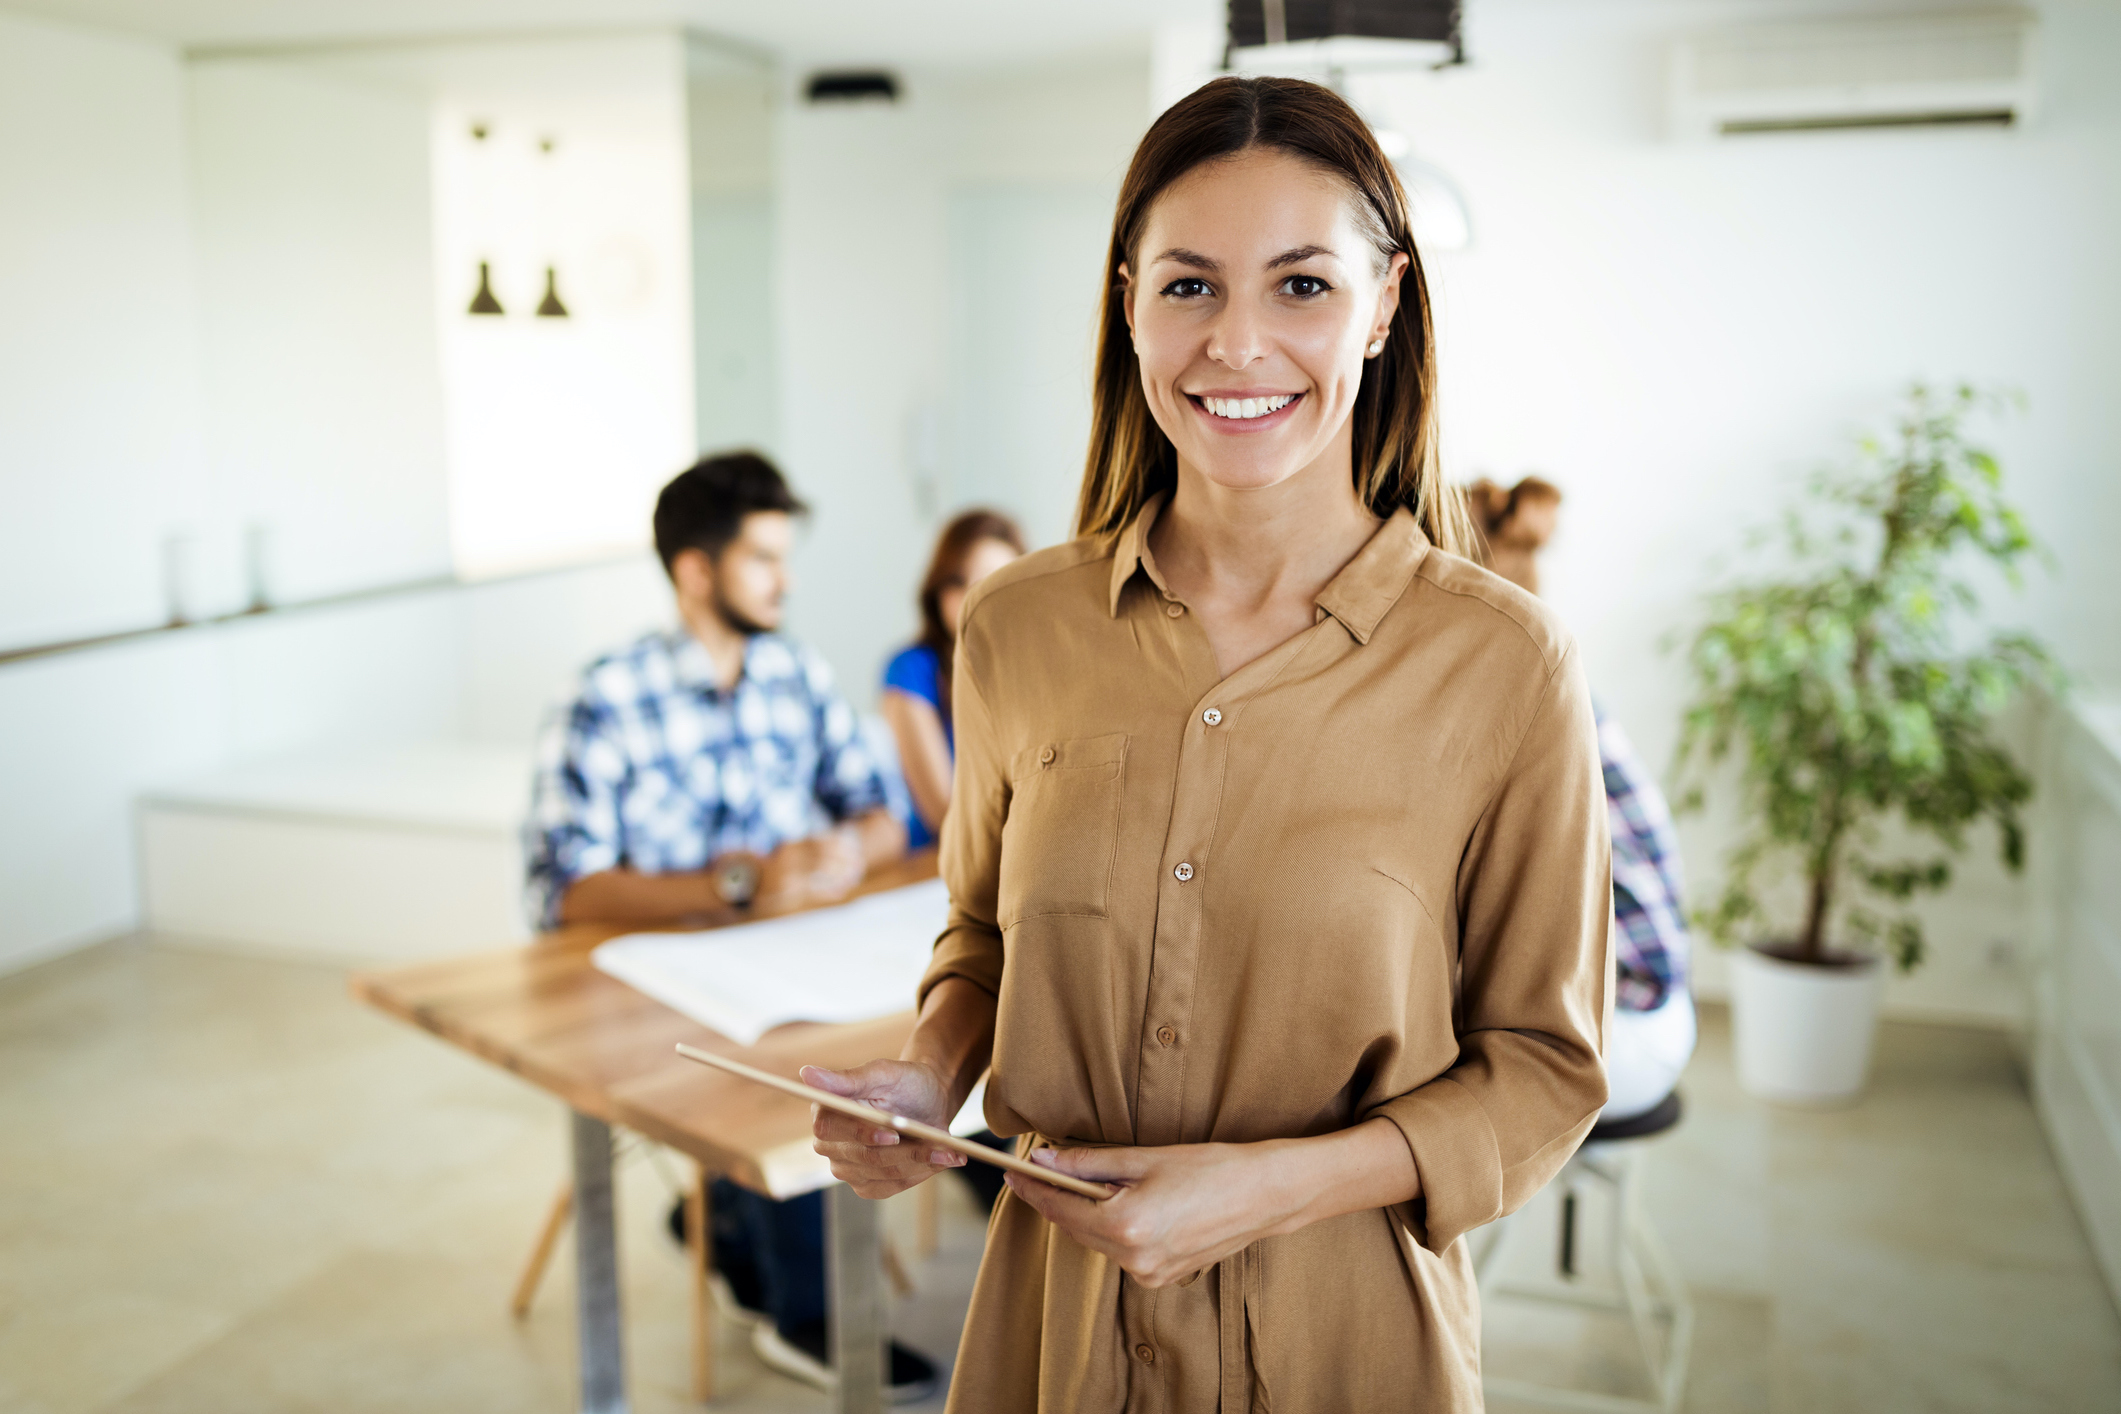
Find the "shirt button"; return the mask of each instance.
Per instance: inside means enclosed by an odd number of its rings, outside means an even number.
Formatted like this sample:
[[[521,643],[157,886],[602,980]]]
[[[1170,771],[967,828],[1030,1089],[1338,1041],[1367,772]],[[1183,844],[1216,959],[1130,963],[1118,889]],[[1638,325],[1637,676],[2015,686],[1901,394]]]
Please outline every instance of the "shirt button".
[[[1054,746],[1046,745],[1040,752],[1039,760],[1042,765],[1050,765],[1056,758],[1056,750]]]
[[[1156,1036],[1160,1044],[1167,1047],[1175,1043],[1177,1036],[1175,1029],[1168,1024],[1157,1029]]]
[[[1206,725],[1212,727],[1220,724],[1223,716],[1219,708],[1211,707],[1204,711],[1202,719]]]
[[[1135,1346],[1135,1355],[1145,1363],[1154,1363],[1155,1353],[1151,1346],[1145,1343]]]
[[[1173,602],[1166,605],[1166,612],[1169,617],[1176,618],[1184,614],[1186,608],[1181,604]]]
[[[1193,866],[1188,862],[1181,862],[1173,869],[1174,877],[1181,882],[1189,881],[1194,875]]]

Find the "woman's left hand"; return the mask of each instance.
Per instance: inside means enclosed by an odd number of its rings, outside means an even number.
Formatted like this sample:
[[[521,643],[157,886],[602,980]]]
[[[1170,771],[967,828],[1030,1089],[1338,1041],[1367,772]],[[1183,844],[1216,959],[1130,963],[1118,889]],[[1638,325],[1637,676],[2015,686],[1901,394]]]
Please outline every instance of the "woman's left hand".
[[[1178,1284],[1264,1236],[1294,1229],[1289,1223],[1303,1204],[1291,1194],[1285,1160],[1295,1157],[1286,1140],[1259,1143],[1035,1150],[1032,1161],[1074,1176],[1119,1185],[1121,1193],[1099,1202],[1014,1173],[1006,1177],[1012,1192],[1089,1249],[1108,1255],[1145,1287]]]

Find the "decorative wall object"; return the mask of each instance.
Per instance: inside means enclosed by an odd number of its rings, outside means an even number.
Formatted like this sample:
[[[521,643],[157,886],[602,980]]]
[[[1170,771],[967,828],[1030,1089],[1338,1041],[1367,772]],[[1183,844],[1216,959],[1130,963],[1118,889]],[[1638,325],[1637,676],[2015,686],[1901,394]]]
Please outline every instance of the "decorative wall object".
[[[439,68],[432,132],[433,257],[444,297],[437,322],[453,564],[462,577],[482,578],[631,551],[645,544],[657,490],[696,455],[685,42],[678,34],[641,34],[451,50]],[[508,318],[465,317],[465,275],[485,264],[487,287]],[[609,248],[632,253],[624,303],[608,298],[598,256]]]
[[[546,281],[543,297],[535,312],[539,317],[554,318],[569,318],[569,312],[558,296],[556,285],[556,271],[554,267],[546,266]]]
[[[478,286],[467,312],[473,315],[502,315],[506,312],[491,289],[490,262],[480,261],[478,265],[479,276]]]

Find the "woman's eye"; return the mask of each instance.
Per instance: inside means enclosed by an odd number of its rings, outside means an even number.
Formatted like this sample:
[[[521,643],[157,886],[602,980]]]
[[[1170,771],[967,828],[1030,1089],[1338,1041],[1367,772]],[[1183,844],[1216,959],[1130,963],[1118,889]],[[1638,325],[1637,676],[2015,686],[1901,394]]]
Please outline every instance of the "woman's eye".
[[[1197,278],[1189,277],[1177,280],[1166,286],[1162,292],[1166,296],[1187,299],[1197,298],[1210,293],[1209,287],[1205,281]]]
[[[1289,278],[1284,284],[1285,292],[1300,298],[1312,298],[1330,291],[1332,287],[1321,278],[1307,275],[1297,275]]]

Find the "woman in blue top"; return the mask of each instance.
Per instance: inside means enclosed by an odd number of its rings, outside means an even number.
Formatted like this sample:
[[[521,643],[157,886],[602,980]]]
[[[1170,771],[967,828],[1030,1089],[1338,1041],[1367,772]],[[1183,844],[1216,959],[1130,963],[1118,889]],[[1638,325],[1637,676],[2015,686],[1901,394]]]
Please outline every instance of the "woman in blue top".
[[[959,514],[942,531],[918,594],[922,628],[919,639],[892,658],[885,669],[882,713],[892,731],[913,805],[913,817],[907,821],[910,849],[933,844],[950,801],[954,756],[950,690],[959,613],[967,591],[981,579],[1024,553],[1023,534],[1012,520],[996,512],[976,509]]]

